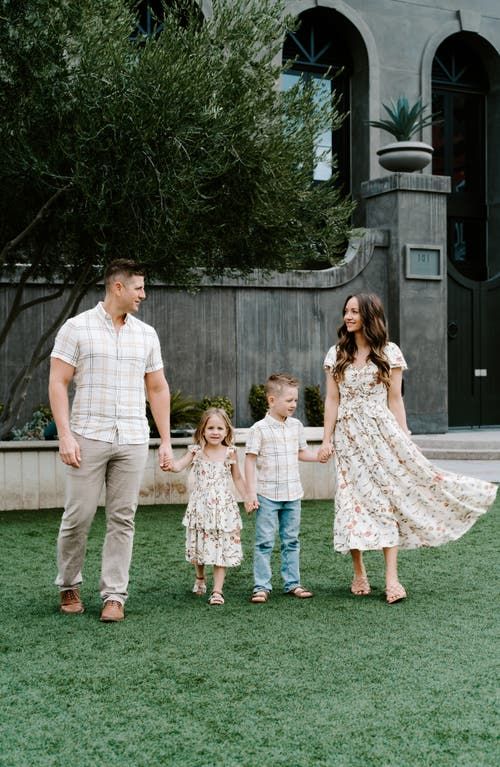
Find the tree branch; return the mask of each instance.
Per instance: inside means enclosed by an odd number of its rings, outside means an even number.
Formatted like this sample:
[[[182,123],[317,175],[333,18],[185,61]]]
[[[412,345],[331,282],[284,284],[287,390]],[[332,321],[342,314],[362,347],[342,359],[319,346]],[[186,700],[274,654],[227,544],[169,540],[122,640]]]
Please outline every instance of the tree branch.
[[[42,222],[50,209],[63,193],[71,189],[72,184],[68,184],[58,190],[46,201],[26,228],[13,239],[6,243],[2,250],[0,252],[0,266],[2,266],[5,262],[7,255],[25,239],[38,224]]]
[[[58,314],[36,343],[31,353],[28,361],[19,371],[10,387],[5,406],[0,418],[0,439],[7,439],[16,420],[20,409],[25,399],[34,372],[41,362],[49,356],[51,349],[51,345],[44,348],[46,343],[63,322],[75,312],[91,286],[98,282],[98,277],[88,280],[89,274],[92,268],[92,261],[90,257],[85,264],[77,281],[72,288],[66,301]]]

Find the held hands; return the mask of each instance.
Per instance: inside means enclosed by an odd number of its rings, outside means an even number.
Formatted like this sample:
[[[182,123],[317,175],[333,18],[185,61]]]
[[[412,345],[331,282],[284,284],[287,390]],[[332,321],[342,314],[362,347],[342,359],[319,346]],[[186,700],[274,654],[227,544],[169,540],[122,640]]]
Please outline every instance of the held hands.
[[[164,471],[173,471],[173,466],[174,460],[171,446],[163,443],[160,443],[158,455],[160,468]]]
[[[317,460],[322,463],[327,463],[330,458],[334,452],[334,447],[332,443],[323,443],[318,450],[317,455]]]
[[[247,513],[249,514],[255,511],[259,508],[259,504],[257,499],[255,496],[252,498],[246,499],[244,502],[244,506]]]

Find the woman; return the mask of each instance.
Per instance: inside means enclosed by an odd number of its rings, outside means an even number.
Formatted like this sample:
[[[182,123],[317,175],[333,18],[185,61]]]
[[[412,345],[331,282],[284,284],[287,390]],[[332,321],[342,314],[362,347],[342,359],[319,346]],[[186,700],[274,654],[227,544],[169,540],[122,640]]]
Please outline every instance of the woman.
[[[463,535],[494,501],[497,487],[487,482],[438,470],[430,464],[410,439],[402,395],[402,375],[407,366],[400,349],[389,341],[382,303],[376,295],[360,293],[348,297],[343,309],[343,323],[338,332],[339,342],[327,352],[324,364],[326,372],[326,392],[323,442],[319,452],[320,460],[331,453],[333,434],[337,482],[335,502],[334,545],[336,551],[351,552],[354,571],[351,592],[358,596],[368,595],[371,591],[363,561],[363,550],[383,550],[385,559],[386,600],[389,605],[403,600],[407,595],[398,578],[397,559],[398,549],[440,545]]]

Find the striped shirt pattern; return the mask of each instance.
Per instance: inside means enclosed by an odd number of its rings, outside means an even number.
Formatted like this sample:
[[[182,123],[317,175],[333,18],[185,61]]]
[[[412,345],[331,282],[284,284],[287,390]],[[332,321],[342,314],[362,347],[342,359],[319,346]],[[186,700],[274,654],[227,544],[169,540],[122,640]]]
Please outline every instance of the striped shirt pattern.
[[[297,419],[289,417],[283,423],[266,414],[265,418],[255,423],[249,431],[245,452],[257,455],[256,467],[257,471],[257,490],[259,494],[271,500],[280,501],[292,501],[302,498],[303,492],[300,478],[298,452],[307,448],[304,428],[301,422]]]
[[[149,440],[149,427],[146,417],[145,374],[163,369],[163,365],[159,340],[155,329],[129,314],[117,334],[111,317],[100,302],[96,307],[69,319],[58,332],[51,355],[75,367],[73,382],[75,393],[71,414],[71,427],[74,432],[89,439],[113,442],[118,434],[118,444],[141,444]]]

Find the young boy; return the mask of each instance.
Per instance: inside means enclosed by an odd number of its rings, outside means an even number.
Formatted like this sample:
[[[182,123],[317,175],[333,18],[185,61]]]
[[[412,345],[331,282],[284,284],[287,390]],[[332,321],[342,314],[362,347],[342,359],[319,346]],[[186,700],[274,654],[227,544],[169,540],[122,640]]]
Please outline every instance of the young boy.
[[[303,425],[299,420],[292,417],[297,407],[299,381],[286,373],[274,373],[268,379],[265,388],[269,410],[265,417],[251,427],[246,444],[245,473],[248,491],[248,497],[245,506],[247,513],[256,510],[256,523],[254,557],[254,588],[250,601],[254,603],[266,603],[272,590],[271,579],[271,559],[276,529],[278,525],[281,544],[281,574],[283,578],[285,593],[301,599],[313,597],[313,593],[300,585],[299,562],[300,545],[299,541],[302,489],[299,472],[298,461],[319,461],[317,452],[308,450]],[[256,478],[258,482],[258,495],[256,489]]]

